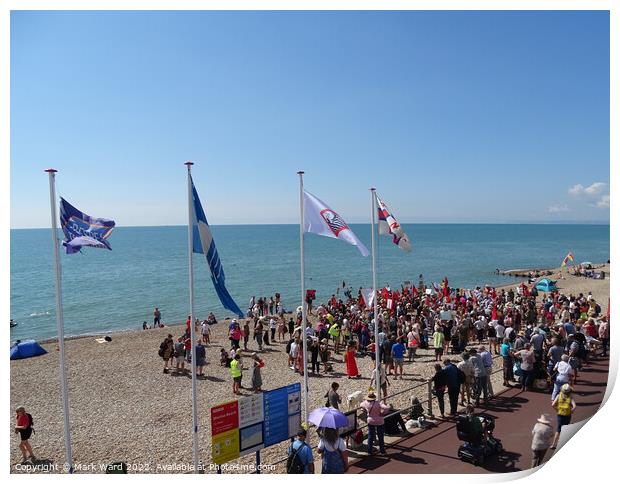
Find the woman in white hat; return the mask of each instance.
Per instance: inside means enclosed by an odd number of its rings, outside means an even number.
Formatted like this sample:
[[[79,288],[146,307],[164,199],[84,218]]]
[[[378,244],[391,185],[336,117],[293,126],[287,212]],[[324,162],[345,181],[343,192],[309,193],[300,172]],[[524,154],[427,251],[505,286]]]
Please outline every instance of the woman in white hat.
[[[566,382],[561,388],[560,392],[552,403],[552,407],[556,410],[557,416],[557,429],[551,449],[555,449],[557,445],[560,435],[562,426],[570,424],[571,418],[575,408],[576,408],[576,404],[575,400],[572,396],[572,387]]]
[[[546,414],[543,414],[537,421],[532,431],[532,443],[531,447],[532,451],[532,468],[536,467],[542,464],[546,453],[551,446],[554,436],[554,431],[550,417]]]

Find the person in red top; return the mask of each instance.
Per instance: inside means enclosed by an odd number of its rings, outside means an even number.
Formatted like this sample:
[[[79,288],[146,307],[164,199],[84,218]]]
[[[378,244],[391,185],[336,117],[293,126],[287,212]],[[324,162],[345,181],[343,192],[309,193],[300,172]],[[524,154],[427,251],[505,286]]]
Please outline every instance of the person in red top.
[[[27,451],[30,455],[30,459],[34,464],[35,458],[30,444],[29,439],[33,431],[32,426],[32,420],[30,415],[28,414],[23,406],[16,407],[16,421],[15,432],[20,434],[21,441],[19,447],[22,453],[23,459],[22,463],[27,462],[28,458]]]
[[[359,378],[360,376],[357,365],[355,357],[357,347],[353,341],[348,344],[348,346],[344,356],[344,360],[346,364],[346,368],[347,374],[349,379],[354,378]]]
[[[186,328],[188,332],[191,330],[191,315],[188,315],[188,317],[186,321]]]

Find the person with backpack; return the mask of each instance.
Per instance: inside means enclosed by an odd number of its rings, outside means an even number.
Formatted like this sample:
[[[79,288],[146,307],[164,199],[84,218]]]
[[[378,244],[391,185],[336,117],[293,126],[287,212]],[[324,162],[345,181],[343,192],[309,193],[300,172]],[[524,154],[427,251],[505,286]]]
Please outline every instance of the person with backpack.
[[[552,403],[552,407],[556,410],[557,418],[557,428],[551,449],[555,449],[559,440],[562,426],[570,424],[572,415],[576,407],[576,403],[572,395],[572,387],[567,383],[561,386],[561,390]]]
[[[342,402],[340,395],[337,392],[339,388],[339,384],[336,382],[332,382],[330,390],[324,395],[326,399],[325,407],[332,407],[339,411],[339,406]]]
[[[314,474],[314,461],[311,447],[305,442],[307,436],[307,432],[305,429],[301,428],[297,433],[295,441],[289,446],[287,463],[286,468],[288,474]]]
[[[158,350],[158,355],[162,358],[164,362],[164,366],[163,373],[168,373],[169,371],[168,365],[174,353],[174,345],[173,338],[172,334],[168,334],[168,335],[160,345],[159,352]]]
[[[345,473],[348,467],[348,454],[345,442],[339,435],[337,430],[332,428],[319,428],[320,439],[317,450],[322,459],[321,474],[341,474]]]
[[[25,464],[28,460],[29,457],[33,464],[36,459],[33,453],[29,440],[33,432],[33,420],[32,415],[26,412],[25,407],[20,406],[16,408],[16,420],[15,433],[19,433],[21,441],[20,442],[19,447],[23,457],[22,464]],[[29,453],[30,457],[26,454]]]

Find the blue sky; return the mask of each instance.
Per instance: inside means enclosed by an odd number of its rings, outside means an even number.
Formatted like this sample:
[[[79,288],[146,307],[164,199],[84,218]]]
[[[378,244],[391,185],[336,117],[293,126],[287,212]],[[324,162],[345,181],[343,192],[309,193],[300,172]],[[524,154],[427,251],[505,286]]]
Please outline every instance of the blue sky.
[[[369,221],[369,187],[374,185],[401,222],[596,222],[609,220],[609,20],[608,12],[470,12],[13,12],[11,16],[11,227],[49,227],[49,194],[45,167],[58,168],[57,193],[91,215],[115,219],[118,225],[173,225],[187,223],[185,159],[194,159],[194,179],[211,224],[298,223],[298,169],[306,170],[305,186],[352,223]]]

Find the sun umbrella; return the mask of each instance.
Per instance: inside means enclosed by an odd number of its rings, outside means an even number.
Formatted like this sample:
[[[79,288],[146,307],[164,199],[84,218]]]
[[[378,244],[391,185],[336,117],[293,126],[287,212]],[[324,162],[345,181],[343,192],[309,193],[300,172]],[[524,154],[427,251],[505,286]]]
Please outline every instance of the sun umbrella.
[[[309,422],[315,424],[317,427],[337,429],[348,425],[348,419],[342,412],[332,407],[321,407],[311,412],[308,418]]]

